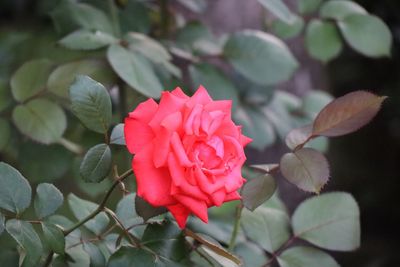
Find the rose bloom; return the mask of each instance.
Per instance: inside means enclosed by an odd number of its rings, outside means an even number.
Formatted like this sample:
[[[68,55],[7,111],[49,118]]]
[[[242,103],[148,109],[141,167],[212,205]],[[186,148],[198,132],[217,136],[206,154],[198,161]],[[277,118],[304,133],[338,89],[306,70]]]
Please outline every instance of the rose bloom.
[[[241,174],[241,168],[246,159],[243,148],[251,139],[241,134],[241,127],[234,124],[231,118],[231,100],[213,101],[204,87],[201,86],[192,97],[185,95],[179,87],[171,92],[163,91],[159,105],[152,98],[140,104],[125,120],[125,126],[124,130],[127,147],[131,154],[135,154],[132,164],[137,181],[137,194],[154,206],[165,206],[172,214],[180,227],[184,228],[189,215],[193,214],[208,223],[208,217],[207,208],[214,206],[219,206],[224,202],[241,199],[237,191],[245,181]]]

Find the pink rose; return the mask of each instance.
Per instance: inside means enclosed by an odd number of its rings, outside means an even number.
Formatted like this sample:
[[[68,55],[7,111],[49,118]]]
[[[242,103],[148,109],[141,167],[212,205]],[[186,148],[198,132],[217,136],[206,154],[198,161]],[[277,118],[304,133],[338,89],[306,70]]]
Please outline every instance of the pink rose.
[[[194,214],[204,221],[208,221],[207,209],[212,206],[219,206],[224,202],[241,199],[237,191],[245,181],[241,174],[241,168],[246,159],[243,148],[251,139],[241,134],[241,127],[234,124],[231,118],[231,100],[213,101],[204,87],[200,86],[196,93],[191,97],[186,96],[179,87],[171,92],[163,92],[159,105],[152,98],[140,104],[125,120],[125,135],[126,143],[130,153],[135,154],[132,164],[137,180],[137,194],[154,206],[165,206],[172,213],[180,227],[184,228],[189,215]]]

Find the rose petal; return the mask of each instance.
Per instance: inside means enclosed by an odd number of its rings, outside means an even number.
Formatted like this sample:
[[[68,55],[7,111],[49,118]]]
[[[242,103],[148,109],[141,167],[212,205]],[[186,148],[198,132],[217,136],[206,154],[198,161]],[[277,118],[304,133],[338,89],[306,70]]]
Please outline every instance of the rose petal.
[[[178,159],[180,164],[184,166],[189,167],[193,166],[193,163],[189,160],[181,142],[180,138],[176,132],[175,131],[172,135],[171,140],[171,144],[176,156],[177,156]]]
[[[226,151],[230,151],[232,155],[235,155],[235,160],[236,164],[240,165],[240,166],[244,163],[246,159],[242,145],[240,144],[238,140],[230,136],[227,136],[227,135],[223,137],[224,142]]]
[[[210,126],[212,122],[212,118],[209,113],[210,112],[202,112],[201,117],[201,129],[206,133],[208,133],[209,129]]]
[[[182,124],[182,116],[181,112],[176,112],[174,113],[173,113],[164,118],[162,122],[161,121],[161,126],[162,126],[171,131],[177,131],[181,128]]]
[[[224,202],[232,201],[236,200],[240,200],[241,198],[240,194],[236,191],[232,192],[226,195]]]
[[[232,120],[228,119],[227,119],[226,115],[225,118],[222,122],[219,128],[216,130],[215,135],[222,136],[230,136],[235,139],[239,139],[240,137],[240,128],[234,124]]]
[[[186,102],[188,100],[178,96],[177,96],[169,92],[163,92],[161,98],[160,103],[156,112],[153,117],[149,123],[149,124],[153,129],[154,131],[158,131],[161,126],[160,125],[164,118],[170,114],[174,113],[181,110]]]
[[[152,129],[141,121],[135,118],[127,117],[125,120],[124,129],[124,133],[126,145],[130,153],[133,154],[137,153],[145,146],[153,140],[154,136]]]
[[[214,148],[215,151],[217,156],[220,158],[223,158],[224,156],[224,144],[220,137],[214,136],[209,140],[208,139],[207,144],[213,148]]]
[[[190,97],[185,94],[180,87],[176,87],[173,91],[171,91],[172,94],[179,97],[186,99],[190,99]]]
[[[187,135],[193,135],[194,133],[194,121],[196,117],[197,116],[201,115],[201,113],[203,109],[201,105],[195,105],[193,109],[188,113],[190,115],[186,115],[186,117],[184,120],[184,128]]]
[[[241,174],[241,165],[239,165],[224,177],[225,181],[224,187],[225,187],[227,193],[229,193],[235,191],[240,188],[243,184],[243,178]]]
[[[177,203],[179,204],[167,206],[168,210],[171,212],[178,224],[181,229],[183,229],[186,225],[187,219],[191,211],[181,204]]]
[[[241,137],[241,142],[242,146],[245,146],[253,141],[252,139],[242,134]]]
[[[168,163],[171,179],[172,177],[173,187],[175,186],[180,188],[173,188],[174,194],[183,194],[185,195],[194,197],[200,200],[206,200],[209,198],[196,186],[194,186],[188,183],[188,181],[186,180],[184,168],[181,167],[178,162],[174,154],[169,154],[168,159]]]
[[[153,158],[153,148],[154,146],[151,142],[142,149],[137,153],[133,160],[132,166],[136,176],[137,186],[137,191],[138,195],[154,206],[165,206],[175,204],[176,202],[172,196],[170,195],[171,179],[169,172],[167,168],[155,168],[152,158]]]
[[[204,109],[208,111],[222,111],[230,120],[231,116],[232,104],[232,100],[220,100],[216,101],[213,101],[205,105]]]
[[[205,202],[200,200],[195,199],[187,196],[181,195],[175,195],[174,198],[176,199],[183,205],[190,210],[190,212],[197,216],[198,217],[203,221],[208,224],[208,217],[207,208],[208,208]]]
[[[208,177],[203,172],[200,167],[196,166],[194,170],[195,177],[201,190],[206,193],[211,195],[213,193],[217,190],[223,188],[225,183],[225,179],[217,179],[216,178],[215,183],[212,183]]]
[[[211,102],[212,100],[212,99],[205,88],[203,86],[199,86],[199,87],[197,90],[187,103],[186,105],[189,107],[193,107],[198,104],[205,105]]]
[[[161,127],[157,134],[157,136],[154,140],[153,161],[156,168],[159,168],[165,165],[166,165],[169,152],[170,152],[170,142],[172,133],[167,129],[163,127]]]
[[[212,200],[215,206],[219,206],[223,203],[224,199],[225,201],[226,193],[224,189],[221,189],[215,192],[211,195]]]
[[[158,104],[151,98],[146,101],[139,104],[134,111],[129,113],[129,118],[134,118],[140,121],[148,124],[153,117],[157,110],[158,106]]]
[[[223,121],[225,117],[225,114],[221,112],[215,111],[210,113],[213,118],[213,119],[208,132],[209,135],[212,135],[220,128]]]

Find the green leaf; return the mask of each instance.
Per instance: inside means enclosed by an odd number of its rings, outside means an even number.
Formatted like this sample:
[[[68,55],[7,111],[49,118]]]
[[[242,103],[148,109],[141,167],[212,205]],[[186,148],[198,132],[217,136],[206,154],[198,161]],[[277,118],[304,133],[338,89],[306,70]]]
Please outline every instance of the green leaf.
[[[329,145],[329,139],[326,137],[317,137],[319,138],[314,138],[308,142],[307,143],[304,147],[307,147],[312,148],[321,152],[325,153],[328,151]]]
[[[307,115],[312,119],[314,119],[323,108],[335,99],[329,94],[323,91],[315,90],[313,90],[307,94],[303,97],[302,102],[301,111]]]
[[[78,75],[86,75],[99,82],[102,84],[110,85],[113,84],[116,79],[116,75],[112,72],[110,67],[104,62],[99,60],[91,59],[86,59],[67,63],[59,66],[51,73],[47,83],[47,87],[49,91],[57,95],[62,97],[67,98],[69,93],[69,89],[71,85],[75,80]]]
[[[36,59],[25,63],[16,71],[12,77],[10,82],[12,93],[14,97],[17,101],[22,102],[36,95],[45,89],[47,80],[49,76],[53,66],[52,62],[46,59]]]
[[[196,217],[190,216],[188,220],[188,228],[197,233],[206,234],[204,235],[210,236],[222,243],[229,244],[231,236],[233,229],[233,225],[231,222],[231,216],[234,212],[236,206],[234,206],[231,212],[225,212],[225,214],[216,214],[215,219],[210,220],[207,224],[202,221]],[[243,231],[239,231],[238,235],[237,240],[240,241],[244,240],[244,236]],[[224,207],[224,205],[228,205],[232,203],[234,205],[239,203],[232,202],[223,205],[214,209],[220,212]]]
[[[186,24],[183,28],[179,30],[177,34],[176,41],[177,45],[185,50],[192,51],[195,53],[201,53],[208,52],[206,53],[215,52],[219,53],[220,51],[212,51],[216,49],[211,49],[208,46],[208,51],[203,51],[202,44],[212,44],[216,45],[217,50],[219,50],[219,46],[216,43],[216,41],[212,33],[208,27],[201,23],[197,21],[193,21]]]
[[[304,21],[301,17],[297,16],[295,16],[295,18],[293,22],[289,24],[283,21],[279,20],[274,20],[272,23],[271,27],[271,31],[277,36],[283,39],[290,39],[295,37],[299,35],[302,31],[304,27]]]
[[[179,261],[183,259],[187,254],[187,250],[184,237],[181,230],[177,226],[177,225],[169,221],[160,224],[156,223],[148,225],[145,230],[142,238],[142,242],[146,244],[146,246],[160,255],[174,261]]]
[[[111,121],[112,113],[111,99],[107,91],[102,84],[99,83],[87,76],[78,76],[73,84],[71,85],[70,90],[71,107],[74,113],[82,122],[89,129],[99,133],[107,133]]]
[[[314,12],[318,9],[322,2],[322,0],[299,0],[297,6],[298,6],[298,10],[300,13],[301,14],[305,15],[310,14]]]
[[[14,108],[12,115],[13,120],[18,129],[25,135],[38,142],[48,144],[59,141],[65,131],[67,124],[66,116],[62,108],[58,105],[49,101],[49,100],[42,98],[32,100],[25,104],[22,104]]]
[[[281,158],[280,167],[282,174],[287,180],[301,189],[308,192],[312,192],[319,193],[324,185],[328,182],[330,173],[329,172],[329,166],[328,162],[322,153],[310,148],[302,148],[291,153],[287,153]]]
[[[262,150],[266,147],[274,143],[276,139],[276,135],[274,129],[266,116],[262,112],[260,109],[247,106],[240,106],[236,111],[234,115],[235,122],[243,126],[243,133],[254,140],[248,145],[257,149]]]
[[[65,257],[59,256],[53,261],[53,263],[54,267],[66,267],[64,266],[73,267],[90,267],[90,257],[84,250],[82,245],[78,245],[67,249]]]
[[[268,10],[278,18],[283,21],[287,23],[292,23],[295,19],[295,15],[293,14],[282,0],[258,0],[258,1],[262,6]]]
[[[276,91],[273,96],[272,100],[267,106],[263,107],[263,113],[273,125],[280,138],[284,139],[287,134],[295,127],[297,127],[297,123],[295,122],[292,114],[296,114],[301,106],[301,102],[300,98],[288,93],[281,91]]]
[[[117,74],[122,79],[130,86],[134,89],[143,94],[149,97],[159,98],[162,90],[163,90],[162,86],[151,65],[147,59],[140,54],[126,49],[119,45],[111,45],[108,49],[107,54],[107,58],[112,67]]]
[[[109,19],[106,14],[102,11],[90,5],[82,3],[78,3],[74,1],[66,0],[61,0],[57,6],[50,14],[55,26],[56,30],[62,34],[69,33],[79,28],[82,28],[88,30],[97,30],[109,33],[113,32],[111,23]]]
[[[327,62],[333,59],[339,55],[342,50],[343,46],[340,37],[339,33],[335,25],[331,22],[314,19],[308,24],[306,34],[306,47],[310,55],[314,58],[323,62]]]
[[[52,250],[56,253],[62,255],[64,255],[65,247],[65,240],[64,235],[62,231],[59,227],[54,224],[46,223],[46,222],[41,224],[44,235],[45,241],[48,246]]]
[[[19,149],[18,160],[20,164],[20,170],[27,177],[29,177],[30,182],[37,183],[47,181],[53,181],[62,177],[66,174],[71,167],[72,164],[73,154],[60,145],[44,145],[32,142],[25,142]]]
[[[28,181],[22,176],[20,172],[11,166],[3,162],[0,162],[0,208],[19,214],[25,210],[30,205],[31,199],[31,188]]]
[[[124,125],[125,124],[121,123],[119,124],[118,124],[113,128],[110,139],[110,144],[122,145],[126,145],[125,141],[124,130]]]
[[[6,226],[7,231],[23,249],[26,254],[23,262],[21,266],[26,267],[37,266],[42,254],[43,250],[42,244],[40,239],[31,224],[25,221],[21,221],[16,219],[12,219],[7,221]]]
[[[274,85],[289,79],[297,68],[298,67],[298,63],[284,43],[276,37],[260,31],[246,30],[233,34],[227,41],[224,48],[224,55],[237,71],[255,83],[266,85]]]
[[[63,203],[63,196],[61,192],[53,185],[48,183],[43,183],[38,185],[36,189],[37,194],[36,194],[34,202],[34,206],[36,214],[39,218],[43,218],[53,214]]]
[[[348,16],[354,14],[367,14],[367,11],[361,6],[355,2],[354,1],[342,0],[331,0],[326,2],[325,2],[322,6],[319,13],[321,18],[329,19],[342,20]]]
[[[0,235],[2,234],[5,228],[5,218],[3,214],[1,212],[0,215]]]
[[[110,34],[99,31],[78,30],[66,36],[59,41],[61,45],[69,49],[76,50],[93,50],[101,48],[117,42],[116,38]]]
[[[0,142],[0,151],[1,151],[6,148],[6,147],[9,143],[9,142],[11,135],[11,130],[10,123],[4,119],[2,118],[0,118],[0,137],[1,135]]]
[[[89,201],[81,199],[71,193],[68,196],[68,203],[70,208],[74,215],[78,220],[82,220],[98,208],[98,205]],[[101,212],[92,219],[83,225],[92,232],[98,235],[102,233],[102,232],[107,226],[109,222],[108,216],[103,212]]]
[[[12,98],[10,90],[7,83],[4,81],[0,80],[0,112],[1,112],[9,107],[12,103]]]
[[[202,234],[198,234],[194,233],[189,230],[184,231],[186,235],[192,238],[203,245],[199,248],[201,249],[212,258],[220,264],[225,267],[237,267],[242,265],[241,260],[236,256],[226,250],[220,245],[217,241],[210,237]]]
[[[274,179],[271,175],[267,174],[268,175],[262,175],[258,177],[252,179],[246,182],[242,189],[242,193],[241,193],[244,206],[250,210],[253,211],[258,207],[265,202],[272,196],[276,189],[276,184]]]
[[[126,229],[133,225],[144,222],[143,221],[143,219],[139,217],[137,213],[136,214],[135,202],[135,198],[136,194],[132,193],[125,196],[118,202],[116,209],[116,214],[118,218]]]
[[[105,179],[108,175],[111,169],[112,157],[110,147],[106,144],[98,144],[90,149],[85,155],[80,167],[80,174],[85,182],[98,183]]]
[[[135,208],[138,215],[142,217],[144,221],[148,221],[149,219],[167,212],[167,209],[164,207],[154,207],[146,201],[140,197],[136,195],[135,202]]]
[[[151,7],[148,7],[145,2],[132,1],[128,1],[125,7],[119,10],[119,19],[122,33],[132,32],[136,32],[149,33],[151,29],[152,23],[151,13],[152,11]]]
[[[351,47],[363,55],[371,57],[383,57],[390,56],[391,52],[392,42],[393,42],[391,33],[388,27],[380,18],[371,15],[357,14],[346,16],[342,21],[338,21],[338,25],[344,38]]]
[[[279,263],[281,267],[297,267],[301,266],[308,267],[318,267],[322,266],[327,267],[340,267],[338,263],[328,254],[315,248],[298,246],[300,247],[296,247],[290,248],[286,250],[277,258]]]
[[[1,262],[3,266],[12,267],[18,267],[19,265],[19,255],[17,250],[13,249],[2,249],[0,252],[0,262]]]
[[[210,94],[214,100],[232,100],[233,110],[235,110],[239,103],[239,99],[238,90],[232,81],[228,79],[224,73],[213,65],[206,63],[201,63],[189,66],[189,72],[193,82],[194,87],[198,89],[198,86],[203,85],[207,90]]]
[[[92,243],[88,242],[83,244],[83,247],[86,252],[90,257],[90,267],[105,267],[106,265],[106,259],[100,248],[98,242],[96,245]]]
[[[123,246],[110,257],[107,267],[133,267],[131,266],[140,267],[146,267],[155,266],[155,260],[152,254],[146,250],[138,248],[126,247]]]
[[[268,260],[268,258],[265,253],[260,247],[253,243],[249,242],[243,242],[236,245],[234,250],[237,255],[242,259],[244,263],[243,266],[252,267],[261,267],[265,266]]]
[[[164,61],[168,61],[172,59],[172,58],[168,51],[159,41],[155,40],[144,34],[140,33],[130,32],[124,37],[129,44],[129,49],[140,53],[144,56],[150,60],[155,63],[160,63]]]
[[[260,207],[253,212],[246,209],[242,210],[242,226],[248,238],[253,241],[259,245],[264,249],[269,252],[273,253],[275,251],[288,240],[290,236],[290,232],[289,219],[286,213],[282,211],[275,209],[264,207]]]
[[[75,223],[63,216],[59,215],[53,215],[46,218],[46,223],[54,224],[54,225],[58,226],[62,229],[67,229],[73,226]],[[75,230],[65,237],[66,247],[79,243],[82,239],[83,237],[80,230],[79,229],[75,229]]]
[[[293,215],[292,220],[293,229],[295,235],[316,245],[325,249],[340,251],[349,251],[358,248],[360,244],[360,223],[359,219],[360,214],[358,205],[354,199],[350,194],[339,192],[333,192],[313,197],[303,202],[296,210]]]
[[[331,137],[344,135],[356,131],[371,121],[380,109],[383,101],[387,98],[384,96],[377,96],[371,93],[364,91],[355,91],[338,98],[323,108],[314,121],[312,133],[315,136],[321,135]]]
[[[197,13],[202,13],[206,10],[207,6],[207,2],[204,0],[177,0],[177,1],[191,11]]]

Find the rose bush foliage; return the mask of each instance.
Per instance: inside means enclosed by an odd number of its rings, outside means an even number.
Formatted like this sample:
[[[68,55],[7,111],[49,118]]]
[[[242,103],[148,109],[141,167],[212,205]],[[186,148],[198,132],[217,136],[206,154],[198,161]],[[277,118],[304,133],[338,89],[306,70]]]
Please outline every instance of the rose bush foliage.
[[[279,1],[258,1],[274,19],[266,30],[241,30],[225,36],[214,36],[206,26],[198,22],[182,20],[180,4],[191,12],[203,12],[207,1],[175,1],[99,0],[39,0],[34,11],[28,5],[26,31],[19,25],[2,28],[0,83],[0,153],[0,209],[0,263],[6,266],[123,266],[202,266],[270,266],[276,263],[283,267],[337,267],[337,262],[324,250],[351,251],[360,246],[359,207],[348,193],[326,193],[312,197],[301,204],[291,217],[276,192],[279,174],[302,190],[319,193],[330,177],[328,161],[322,153],[328,147],[326,138],[352,132],[369,122],[379,110],[384,98],[361,90],[333,100],[327,93],[313,90],[303,98],[278,90],[280,83],[291,78],[301,64],[282,40],[300,35],[311,58],[327,63],[340,55],[345,41],[353,49],[366,56],[379,57],[389,55],[392,40],[387,25],[353,1],[299,1],[296,11]],[[289,150],[278,163],[245,166],[245,145],[261,150],[279,141],[286,141]],[[313,244],[313,248],[293,242],[300,239]],[[48,17],[54,22],[54,28],[49,27]],[[39,24],[29,31],[30,22]],[[21,1],[9,3],[19,7]],[[62,192],[49,182],[61,187]],[[308,19],[311,12],[316,18]]]

